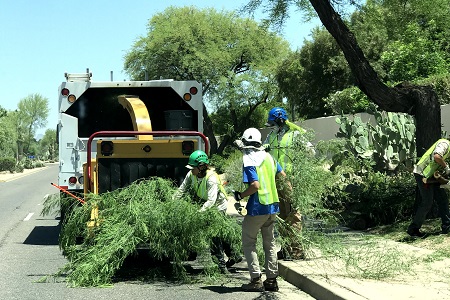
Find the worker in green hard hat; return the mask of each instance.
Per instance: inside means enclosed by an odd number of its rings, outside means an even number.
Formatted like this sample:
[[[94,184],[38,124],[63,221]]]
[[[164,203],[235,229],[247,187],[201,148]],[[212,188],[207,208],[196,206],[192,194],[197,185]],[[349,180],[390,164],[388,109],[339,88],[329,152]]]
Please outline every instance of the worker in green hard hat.
[[[196,197],[204,202],[199,211],[204,211],[212,207],[216,207],[221,212],[225,215],[228,204],[226,191],[219,176],[209,165],[209,159],[205,151],[197,150],[190,155],[186,168],[190,169],[174,197],[179,199],[184,193],[194,192]],[[211,249],[211,254],[217,258],[219,268],[221,273],[225,274],[229,273],[227,269],[236,263],[242,261],[242,257],[235,254],[229,242],[218,239],[213,239]],[[225,261],[224,254],[228,256],[228,261]]]

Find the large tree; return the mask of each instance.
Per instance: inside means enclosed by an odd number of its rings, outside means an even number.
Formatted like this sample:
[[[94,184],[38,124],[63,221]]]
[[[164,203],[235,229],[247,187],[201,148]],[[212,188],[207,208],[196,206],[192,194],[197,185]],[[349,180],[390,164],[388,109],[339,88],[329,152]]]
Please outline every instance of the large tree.
[[[365,56],[358,43],[354,35],[349,29],[333,6],[331,1],[327,0],[309,0],[309,2],[317,14],[325,28],[329,31],[341,49],[355,78],[357,86],[375,103],[382,109],[386,111],[399,112],[404,112],[413,115],[416,120],[416,139],[417,153],[420,157],[441,135],[441,112],[439,103],[436,94],[430,86],[421,86],[405,83],[392,87],[385,84],[380,78]],[[267,3],[266,10],[278,12],[273,16],[287,16],[289,5],[304,5],[307,1],[283,0],[255,0],[250,2],[247,8],[254,9],[263,3]],[[341,3],[340,1],[333,1],[334,5]]]
[[[0,117],[0,157],[15,157],[17,154],[17,132],[16,128],[14,124],[12,113],[8,113],[5,109],[0,109],[0,114],[1,112],[2,117]]]
[[[28,153],[29,148],[34,137],[36,130],[43,127],[47,124],[47,119],[49,112],[48,99],[39,94],[31,94],[19,101],[18,106],[16,123],[17,121],[17,129],[23,131],[18,134],[24,138],[23,152]]]
[[[324,100],[329,94],[334,93],[354,84],[354,81],[345,59],[336,42],[326,30],[322,28],[315,28],[312,32],[312,41],[305,41],[303,46],[298,50],[289,55],[283,62],[277,72],[277,79],[281,92],[289,101],[290,105],[295,105],[295,109],[303,118],[308,119],[329,115],[332,111],[326,104]]]
[[[47,129],[45,132],[44,136],[42,138],[39,142],[39,153],[41,157],[45,159],[54,160],[57,158],[58,154],[58,149],[56,141],[56,130],[52,129]]]
[[[222,140],[222,144],[218,146],[206,105],[204,105],[204,131],[211,143],[211,152],[221,151],[247,124],[248,116],[264,103],[278,99],[277,86],[273,75],[278,64],[288,54],[289,46],[282,38],[250,19],[239,17],[235,12],[218,12],[213,9],[199,9],[192,7],[170,7],[163,12],[155,15],[149,20],[147,35],[139,38],[125,57],[124,69],[133,80],[172,78],[176,80],[195,80],[202,83],[204,99],[209,100],[210,107],[227,114],[232,126],[228,137]]]

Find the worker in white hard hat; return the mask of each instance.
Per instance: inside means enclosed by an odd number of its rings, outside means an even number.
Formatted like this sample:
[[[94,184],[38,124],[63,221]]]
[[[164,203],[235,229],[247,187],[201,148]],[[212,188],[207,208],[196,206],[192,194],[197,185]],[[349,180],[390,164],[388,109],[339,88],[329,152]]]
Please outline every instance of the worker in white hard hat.
[[[279,163],[268,153],[263,148],[261,138],[261,134],[259,130],[255,128],[249,128],[245,130],[241,139],[235,142],[243,153],[243,182],[247,184],[247,189],[241,192],[234,190],[234,197],[238,201],[245,197],[249,197],[246,207],[248,213],[244,218],[242,225],[242,243],[244,255],[247,261],[248,269],[251,277],[250,283],[242,285],[243,291],[277,291],[278,287],[277,283],[278,269],[274,231],[274,226],[276,221],[276,217],[279,212],[279,201],[275,181],[275,177],[279,175],[286,176]],[[256,248],[258,232],[261,232],[264,252],[265,252],[265,265],[266,281],[262,281],[262,274],[259,263]]]

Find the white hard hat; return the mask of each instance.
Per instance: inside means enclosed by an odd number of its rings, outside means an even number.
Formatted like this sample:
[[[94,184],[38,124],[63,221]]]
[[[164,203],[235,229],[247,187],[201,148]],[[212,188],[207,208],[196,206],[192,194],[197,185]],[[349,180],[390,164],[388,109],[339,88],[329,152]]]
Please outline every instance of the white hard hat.
[[[261,137],[261,133],[258,129],[254,128],[249,128],[245,130],[241,139],[244,143],[257,143],[262,144]]]

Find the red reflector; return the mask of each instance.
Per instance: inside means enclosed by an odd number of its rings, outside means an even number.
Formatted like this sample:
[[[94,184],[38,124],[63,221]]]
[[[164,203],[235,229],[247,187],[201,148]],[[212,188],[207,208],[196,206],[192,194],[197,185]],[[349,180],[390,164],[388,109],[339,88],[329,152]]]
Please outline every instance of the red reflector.
[[[190,92],[192,95],[196,95],[198,91],[199,90],[195,87],[191,87],[190,90]]]
[[[72,177],[69,178],[69,184],[76,184],[77,180],[77,178],[72,176]]]
[[[67,88],[63,88],[61,91],[61,93],[63,96],[67,96],[71,93],[70,92]]]

